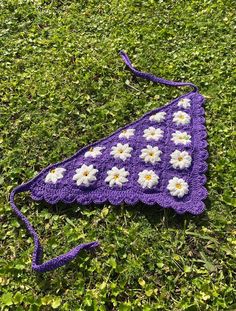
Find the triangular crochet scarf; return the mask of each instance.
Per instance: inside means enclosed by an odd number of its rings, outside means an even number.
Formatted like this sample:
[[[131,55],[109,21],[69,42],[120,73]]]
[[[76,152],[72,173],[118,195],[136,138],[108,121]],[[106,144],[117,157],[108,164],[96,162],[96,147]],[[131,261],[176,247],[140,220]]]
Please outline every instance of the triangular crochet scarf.
[[[14,204],[14,194],[29,190],[34,200],[44,200],[50,204],[54,204],[60,201],[67,203],[77,202],[83,204],[111,202],[111,204],[118,205],[124,202],[131,205],[141,202],[150,205],[158,205],[164,208],[172,208],[178,213],[188,212],[195,214],[202,213],[205,207],[202,201],[208,195],[204,185],[207,179],[204,175],[207,169],[206,159],[208,159],[205,122],[203,105],[205,100],[194,84],[169,81],[137,70],[131,63],[126,53],[119,52],[125,63],[134,75],[154,82],[176,87],[185,86],[193,87],[192,91],[177,98],[162,107],[150,111],[134,122],[119,129],[111,135],[82,148],[73,156],[63,161],[49,166],[43,170],[35,177],[26,183],[15,188],[10,195],[11,208],[24,223],[29,233],[33,236],[35,244],[32,263],[32,269],[41,272],[49,271],[61,266],[75,258],[81,249],[90,249],[99,245],[98,241],[79,245],[66,253],[41,264],[42,248],[37,234],[28,220]]]

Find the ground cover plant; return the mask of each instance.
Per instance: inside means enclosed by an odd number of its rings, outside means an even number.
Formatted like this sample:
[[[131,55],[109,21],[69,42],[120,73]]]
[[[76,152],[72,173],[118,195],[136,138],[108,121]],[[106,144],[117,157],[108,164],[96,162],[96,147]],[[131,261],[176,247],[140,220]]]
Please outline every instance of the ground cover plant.
[[[236,87],[233,72],[235,56],[235,1],[224,0],[156,1],[123,1],[47,1],[1,0],[1,119],[0,157],[1,169],[0,235],[1,239],[0,262],[0,310],[7,310],[142,310],[146,311],[155,310],[236,310],[235,278],[236,214],[233,192],[235,188],[235,149],[233,145]],[[13,187],[26,181],[36,175],[42,168],[71,156],[80,148],[109,134],[153,109],[186,92],[186,88],[172,88],[133,78],[117,53],[124,48],[137,68],[171,80],[192,82],[199,86],[201,93],[206,96],[206,122],[210,152],[207,188],[210,194],[206,201],[207,211],[203,214],[195,217],[188,215],[179,216],[172,211],[143,205],[115,207],[107,204],[100,206],[62,205],[50,206],[44,203],[33,203],[27,193],[17,196],[17,202],[23,213],[30,219],[40,236],[44,249],[44,261],[62,253],[79,243],[99,240],[102,246],[93,252],[82,252],[78,258],[66,266],[42,275],[31,271],[33,240],[12,213],[8,201],[9,192]]]

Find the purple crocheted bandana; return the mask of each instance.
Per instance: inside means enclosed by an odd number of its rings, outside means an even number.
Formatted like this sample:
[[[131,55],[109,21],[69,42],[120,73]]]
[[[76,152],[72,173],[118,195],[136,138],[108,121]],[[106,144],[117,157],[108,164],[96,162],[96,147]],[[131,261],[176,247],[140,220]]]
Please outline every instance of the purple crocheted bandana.
[[[33,200],[44,200],[50,204],[54,204],[60,201],[67,203],[77,202],[83,204],[111,202],[111,204],[118,205],[124,202],[132,206],[139,201],[149,205],[158,205],[164,208],[172,208],[178,213],[188,212],[195,214],[202,213],[205,207],[202,200],[206,198],[207,192],[204,186],[206,179],[204,175],[207,169],[206,161],[208,154],[206,150],[207,144],[203,104],[205,100],[203,96],[199,94],[197,87],[191,83],[175,82],[162,79],[150,74],[139,71],[132,65],[128,57],[124,52],[120,51],[121,56],[128,67],[136,76],[158,83],[174,86],[191,86],[194,90],[159,108],[155,109],[145,114],[138,120],[119,129],[111,135],[81,149],[70,158],[45,168],[42,172],[28,182],[14,189],[10,196],[11,205],[14,211],[22,220],[30,233],[34,238],[35,246],[32,266],[34,270],[42,272],[52,270],[73,259],[81,249],[93,248],[99,245],[98,241],[79,245],[67,253],[41,264],[40,259],[42,251],[37,234],[25,216],[19,211],[14,202],[14,197],[17,192],[30,191]]]

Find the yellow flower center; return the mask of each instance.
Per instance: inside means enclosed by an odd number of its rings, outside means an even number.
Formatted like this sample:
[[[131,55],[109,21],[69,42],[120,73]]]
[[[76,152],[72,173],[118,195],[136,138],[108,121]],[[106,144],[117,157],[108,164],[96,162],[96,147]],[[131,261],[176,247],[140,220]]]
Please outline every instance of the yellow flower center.
[[[152,156],[150,157],[154,156],[154,152],[149,152],[149,156]]]
[[[84,176],[88,176],[89,172],[88,171],[84,171],[83,174]]]
[[[122,149],[118,150],[119,153],[121,154],[125,151]]]
[[[179,183],[177,183],[176,186],[177,189],[181,189],[182,187],[183,186]]]
[[[185,135],[183,135],[178,137],[180,138],[178,139],[183,140],[187,140],[188,137]]]
[[[180,115],[179,118],[179,119],[183,120],[185,118],[184,115]]]
[[[57,170],[54,169],[50,170],[50,173],[55,173],[55,171]]]
[[[151,180],[152,178],[152,176],[150,175],[146,175],[145,178],[147,180]]]
[[[126,133],[128,131],[126,130],[122,130],[122,133]]]
[[[115,174],[113,178],[116,180],[120,177],[119,174]]]
[[[95,149],[93,147],[90,147],[89,151],[91,152]]]
[[[178,161],[182,161],[183,159],[182,155],[181,157],[180,155],[178,158]]]

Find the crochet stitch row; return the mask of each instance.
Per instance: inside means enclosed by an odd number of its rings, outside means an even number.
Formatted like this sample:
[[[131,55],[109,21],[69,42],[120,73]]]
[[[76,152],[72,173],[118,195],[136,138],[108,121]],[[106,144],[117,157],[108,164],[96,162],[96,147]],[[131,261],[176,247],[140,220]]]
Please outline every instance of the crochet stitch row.
[[[108,148],[102,145],[98,145],[89,148],[83,155],[84,161],[80,167],[76,169],[74,175],[71,177],[82,190],[84,186],[88,188],[92,185],[96,187],[97,175],[99,172],[99,166],[88,163],[84,160],[93,159],[104,157],[103,153]],[[142,137],[150,143],[140,150],[139,157],[145,163],[154,166],[161,161],[163,151],[159,148],[161,144],[159,142],[163,137],[164,130],[151,126],[144,129]],[[119,133],[117,140],[125,141],[125,143],[118,143],[110,148],[110,155],[124,163],[132,157],[132,153],[135,149],[137,155],[137,149],[135,144],[138,140],[135,128],[129,127]],[[130,172],[124,167],[113,166],[111,169],[107,170],[107,174],[103,179],[111,187],[116,186],[121,187],[129,181]],[[136,181],[143,189],[150,189],[158,187],[160,176],[152,169],[148,168],[139,171]],[[170,155],[170,162],[173,168],[179,170],[187,169],[191,166],[192,158],[188,151],[175,149]],[[173,176],[168,182],[166,186],[172,196],[180,198],[189,193],[189,185],[186,180],[177,176]],[[62,167],[57,167],[49,171],[45,178],[45,183],[51,183],[55,184],[61,181],[66,173],[66,169]],[[172,121],[179,127],[190,124],[191,116],[184,111],[178,110],[172,114]],[[171,141],[176,145],[187,145],[191,143],[191,135],[181,131],[175,131],[172,135]],[[157,124],[163,124],[168,116],[167,112],[158,112],[149,116],[148,120],[152,123]],[[188,98],[183,98],[178,101],[176,106],[189,110],[191,107],[191,100]],[[132,147],[126,141],[132,141]],[[150,145],[152,141],[155,143],[154,146]]]
[[[198,214],[204,211],[205,206],[203,201],[207,195],[207,191],[204,185],[206,181],[205,173],[207,169],[206,159],[208,159],[205,122],[203,104],[205,100],[194,84],[187,82],[176,82],[159,78],[151,74],[139,71],[133,66],[126,53],[120,50],[120,54],[130,71],[137,76],[154,82],[172,86],[191,86],[193,90],[162,107],[149,112],[138,120],[118,130],[109,136],[104,138],[81,149],[71,157],[61,162],[48,166],[28,182],[13,189],[10,195],[10,203],[13,210],[23,222],[34,240],[34,250],[32,264],[33,270],[40,272],[50,271],[64,265],[75,258],[82,249],[91,249],[99,245],[98,241],[78,245],[66,253],[41,264],[42,248],[37,234],[29,221],[16,206],[14,199],[16,194],[25,191],[30,191],[32,199],[39,200],[44,200],[52,204],[59,202],[69,203],[76,202],[83,204],[111,202],[111,204],[118,205],[124,202],[131,205],[141,202],[150,205],[158,204],[164,208],[172,208],[179,214],[187,212]],[[153,125],[160,123],[158,129]]]

